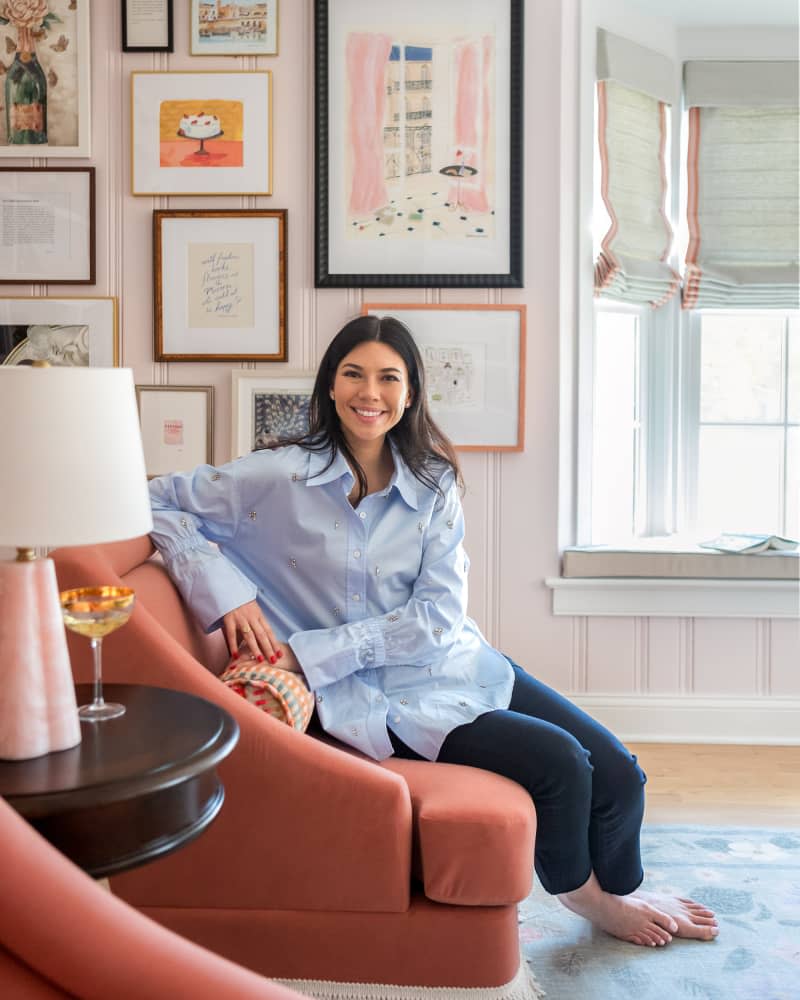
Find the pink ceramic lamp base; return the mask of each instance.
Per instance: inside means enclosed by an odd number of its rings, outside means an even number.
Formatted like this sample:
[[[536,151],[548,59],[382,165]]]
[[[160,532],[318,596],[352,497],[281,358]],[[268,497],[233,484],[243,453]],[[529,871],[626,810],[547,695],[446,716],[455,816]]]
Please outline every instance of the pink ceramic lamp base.
[[[28,562],[0,562],[0,736],[0,758],[13,760],[31,758],[73,747],[81,741],[74,687],[58,593],[54,564],[49,558]]]

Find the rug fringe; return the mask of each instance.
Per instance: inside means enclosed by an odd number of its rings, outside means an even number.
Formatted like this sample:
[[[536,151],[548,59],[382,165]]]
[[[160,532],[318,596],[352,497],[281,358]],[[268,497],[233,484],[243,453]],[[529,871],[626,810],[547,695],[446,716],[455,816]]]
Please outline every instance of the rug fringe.
[[[288,979],[276,978],[272,980],[316,1000],[543,1000],[545,993],[537,982],[526,960],[522,956],[516,976],[507,984],[497,987],[439,987],[409,986],[375,983],[342,982],[322,980]]]

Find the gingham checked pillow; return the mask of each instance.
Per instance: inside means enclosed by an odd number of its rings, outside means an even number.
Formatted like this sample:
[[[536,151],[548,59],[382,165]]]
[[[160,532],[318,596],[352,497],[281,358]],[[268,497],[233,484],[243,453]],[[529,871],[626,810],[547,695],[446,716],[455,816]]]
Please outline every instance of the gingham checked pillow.
[[[267,665],[250,665],[233,663],[220,676],[220,680],[245,699],[271,716],[301,732],[305,731],[310,721],[314,706],[314,697],[298,674],[280,668]]]

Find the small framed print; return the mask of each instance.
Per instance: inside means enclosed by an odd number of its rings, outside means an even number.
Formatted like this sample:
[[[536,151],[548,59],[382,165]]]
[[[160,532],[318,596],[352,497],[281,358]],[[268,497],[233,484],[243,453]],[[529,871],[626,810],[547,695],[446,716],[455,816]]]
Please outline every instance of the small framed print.
[[[131,73],[132,193],[136,196],[173,195],[270,195],[272,186],[272,79],[270,70],[246,71],[200,71],[136,72]]]
[[[225,5],[209,0],[190,0],[190,34],[192,55],[260,55],[273,56],[278,54],[278,0],[237,0],[236,4]]]
[[[433,418],[460,451],[520,451],[524,450],[525,344],[526,307],[521,305],[441,304],[402,304],[364,303],[361,313],[395,317],[407,326],[418,346],[424,362],[428,402]]]
[[[173,0],[122,0],[122,49],[126,52],[174,52],[173,34]]]
[[[0,297],[0,365],[29,365],[36,361],[46,361],[55,366],[116,367],[119,363],[118,299],[110,297]]]
[[[213,464],[213,386],[136,385],[136,389],[146,468],[148,478],[171,473],[188,471],[202,464]]]
[[[61,157],[89,157],[91,153],[90,87],[91,49],[90,47],[89,0],[8,0],[0,5],[0,47],[4,56],[0,73],[5,88],[4,101],[5,109],[0,116],[0,157],[44,157],[49,160]]]
[[[0,284],[16,284],[32,282],[52,284],[95,284],[95,167],[0,167]]]
[[[157,361],[283,361],[287,360],[286,331],[286,239],[287,211],[283,209],[218,209],[210,210],[155,210],[153,215],[155,340],[154,355]]]
[[[232,400],[232,458],[241,457],[255,450],[266,448],[280,440],[300,437],[308,431],[309,403],[315,380],[315,372],[284,372],[272,375],[259,371],[233,371],[232,376],[233,383]]]

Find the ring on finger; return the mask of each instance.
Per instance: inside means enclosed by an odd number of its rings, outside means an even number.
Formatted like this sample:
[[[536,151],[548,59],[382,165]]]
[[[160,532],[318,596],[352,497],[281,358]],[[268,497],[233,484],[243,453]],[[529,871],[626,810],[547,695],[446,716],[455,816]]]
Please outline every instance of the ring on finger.
[[[245,627],[244,627],[240,630],[243,635],[248,633],[252,631],[250,627],[249,626]]]

